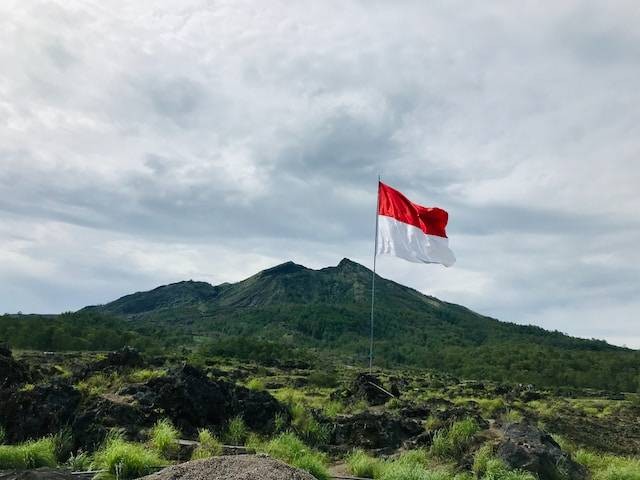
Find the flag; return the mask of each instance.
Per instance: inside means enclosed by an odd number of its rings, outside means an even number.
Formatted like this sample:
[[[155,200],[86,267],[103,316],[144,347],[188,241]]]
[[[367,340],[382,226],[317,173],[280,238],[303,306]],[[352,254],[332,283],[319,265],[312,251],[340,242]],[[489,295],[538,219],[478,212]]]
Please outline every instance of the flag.
[[[435,263],[450,267],[455,263],[455,257],[448,245],[448,240],[445,229],[448,221],[448,213],[440,208],[426,207],[413,203],[400,192],[379,181],[378,198],[378,212],[377,253],[393,255],[411,262],[422,263]]]

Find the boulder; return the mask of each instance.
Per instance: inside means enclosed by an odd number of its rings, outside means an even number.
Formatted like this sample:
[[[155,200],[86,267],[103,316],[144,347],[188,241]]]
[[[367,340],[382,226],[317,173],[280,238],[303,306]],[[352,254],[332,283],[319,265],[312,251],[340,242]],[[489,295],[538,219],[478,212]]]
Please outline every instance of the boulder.
[[[560,446],[554,441],[552,437],[534,426],[523,422],[508,424],[501,428],[502,439],[496,451],[496,455],[512,468],[525,470],[536,474],[540,480],[584,480],[589,477],[583,466],[573,461],[567,453],[563,452]]]
[[[385,449],[392,450],[398,448],[404,442],[418,436],[424,432],[421,418],[410,418],[391,414],[387,412],[374,412],[366,411],[352,415],[340,415],[335,421],[330,443],[334,445],[345,446],[346,450],[356,447],[368,449]]]
[[[75,388],[65,384],[45,384],[37,385],[31,389],[0,392],[0,414],[10,442],[19,442],[32,438],[36,438],[57,432],[71,423],[77,407],[80,403],[81,395]]]
[[[178,428],[186,435],[195,435],[199,427],[212,426],[221,427],[231,418],[241,415],[251,430],[268,433],[272,427],[274,416],[278,413],[286,415],[285,409],[267,392],[250,390],[225,381],[216,381],[209,379],[203,371],[189,365],[185,365],[169,372],[166,376],[152,379],[143,384],[126,386],[119,391],[118,395],[131,397],[142,410],[156,412],[171,419]]]
[[[29,377],[28,372],[28,368],[23,364],[13,358],[11,350],[4,346],[0,347],[0,389],[10,387],[28,381]]]
[[[142,478],[146,480],[255,480],[315,480],[315,477],[308,473],[290,466],[284,463],[264,455],[238,455],[232,456],[214,457],[209,459],[192,461],[168,467],[151,475]]]
[[[364,400],[370,405],[381,405],[389,401],[392,397],[384,391],[382,383],[376,376],[366,373],[360,373],[355,378],[346,388],[336,390],[332,395],[332,399],[337,399],[353,401]]]

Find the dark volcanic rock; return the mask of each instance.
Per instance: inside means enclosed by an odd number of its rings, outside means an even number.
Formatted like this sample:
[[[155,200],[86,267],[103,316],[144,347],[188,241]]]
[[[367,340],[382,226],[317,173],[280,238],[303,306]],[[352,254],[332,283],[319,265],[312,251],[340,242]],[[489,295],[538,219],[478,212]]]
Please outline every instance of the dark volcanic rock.
[[[366,411],[358,414],[346,416],[339,416],[335,423],[331,439],[331,445],[343,445],[350,449],[356,447],[361,447],[367,449],[387,449],[392,450],[399,447],[403,442],[419,435],[425,431],[421,420],[413,418],[407,418],[386,413],[375,413]]]
[[[373,375],[366,373],[359,373],[356,377],[346,388],[336,390],[332,395],[332,399],[351,400],[364,400],[370,405],[381,405],[389,401],[392,397],[380,388],[384,388],[381,381]]]
[[[26,366],[13,358],[11,350],[3,346],[0,349],[0,388],[8,387],[28,381],[28,370]]]
[[[512,468],[522,469],[537,474],[540,480],[556,480],[562,478],[569,480],[583,480],[589,477],[584,468],[572,460],[568,454],[564,453],[552,437],[533,426],[525,423],[516,424],[508,424],[502,429],[503,439],[497,448],[496,455]]]
[[[266,433],[271,427],[276,413],[286,413],[280,404],[268,392],[257,392],[223,381],[211,381],[202,370],[186,365],[170,372],[167,376],[153,379],[141,385],[131,385],[120,390],[119,394],[132,397],[142,409],[158,411],[173,421],[178,428],[188,435],[196,433],[197,428],[207,426],[222,426],[232,417],[241,415],[251,429]]]
[[[72,430],[75,442],[75,447],[85,450],[90,450],[100,445],[111,429],[118,428],[123,430],[128,439],[144,440],[144,429],[152,426],[160,417],[153,407],[143,408],[124,397],[114,396],[95,397],[79,410],[72,425]]]
[[[75,412],[81,397],[80,393],[73,387],[63,384],[45,384],[36,386],[30,390],[5,391],[0,394],[0,415],[6,428],[9,441],[14,442],[24,441],[30,438],[37,438],[57,431],[71,424]]]

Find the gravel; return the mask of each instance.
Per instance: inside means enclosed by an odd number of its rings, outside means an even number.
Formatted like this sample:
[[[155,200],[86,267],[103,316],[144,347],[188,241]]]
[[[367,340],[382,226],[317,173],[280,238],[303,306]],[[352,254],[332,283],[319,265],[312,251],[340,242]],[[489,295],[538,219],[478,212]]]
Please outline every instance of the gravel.
[[[306,472],[296,469],[270,457],[263,455],[237,455],[235,456],[224,456],[192,461],[168,467],[151,475],[142,478],[145,480],[317,480],[313,476]]]

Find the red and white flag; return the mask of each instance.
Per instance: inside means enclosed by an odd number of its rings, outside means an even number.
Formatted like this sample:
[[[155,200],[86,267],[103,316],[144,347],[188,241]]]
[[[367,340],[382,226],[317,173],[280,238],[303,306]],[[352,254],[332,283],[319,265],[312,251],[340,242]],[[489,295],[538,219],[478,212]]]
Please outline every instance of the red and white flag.
[[[435,263],[450,267],[455,263],[455,257],[448,245],[448,240],[445,229],[448,221],[448,213],[440,208],[426,207],[413,203],[400,192],[379,181],[378,200],[378,221],[377,254],[390,254],[412,262],[421,263]]]

